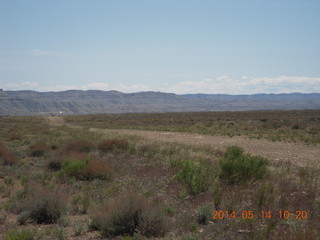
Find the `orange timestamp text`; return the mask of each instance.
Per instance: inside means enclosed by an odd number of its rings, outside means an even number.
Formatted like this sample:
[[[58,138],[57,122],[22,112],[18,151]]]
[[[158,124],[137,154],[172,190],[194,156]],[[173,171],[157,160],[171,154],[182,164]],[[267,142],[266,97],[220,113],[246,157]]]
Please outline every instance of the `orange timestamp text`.
[[[307,219],[308,217],[308,212],[303,210],[303,211],[299,210],[294,212],[286,211],[260,211],[256,212],[251,210],[239,211],[241,212],[233,211],[225,211],[221,210],[219,211],[212,211],[212,219],[255,219],[253,218],[269,219],[273,218],[288,219],[292,217],[296,219]]]

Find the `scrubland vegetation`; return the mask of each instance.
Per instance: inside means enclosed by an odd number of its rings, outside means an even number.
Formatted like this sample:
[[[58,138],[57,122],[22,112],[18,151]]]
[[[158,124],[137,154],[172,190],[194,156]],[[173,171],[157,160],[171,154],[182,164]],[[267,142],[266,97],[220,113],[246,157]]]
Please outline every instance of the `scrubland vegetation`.
[[[299,114],[299,118],[292,112],[287,112],[287,121],[280,117],[282,113],[255,113],[251,124],[245,113],[219,113],[210,126],[205,126],[205,120],[212,113],[195,115],[193,119],[199,117],[199,121],[192,124],[188,113],[179,115],[140,115],[144,119],[150,117],[150,123],[139,124],[138,115],[133,115],[132,119],[123,119],[122,115],[67,117],[68,120],[84,126],[75,129],[69,126],[50,126],[46,118],[36,117],[0,117],[0,239],[13,240],[50,239],[188,239],[320,239],[320,174],[319,166],[296,166],[289,162],[274,161],[247,153],[237,146],[231,146],[223,151],[207,146],[199,146],[153,141],[133,136],[92,131],[86,126],[106,127],[128,127],[199,132],[212,128],[212,134],[243,134],[254,137],[274,137],[278,140],[296,140],[314,144],[319,143],[319,117],[312,111],[306,111]],[[268,128],[265,124],[279,124],[277,128],[273,127]],[[177,116],[171,123],[168,116]],[[245,129],[246,123],[251,129],[251,133]],[[157,116],[159,122],[153,125]],[[235,116],[241,116],[238,121]],[[168,120],[168,125],[162,124]]]
[[[184,113],[169,113],[119,114],[72,116],[65,117],[67,122],[79,124],[83,126],[103,128],[122,129],[137,129],[162,131],[185,132],[205,134],[210,135],[239,136],[241,135],[259,139],[264,138],[273,141],[280,141],[303,142],[309,144],[320,144],[320,110],[306,110],[304,111],[273,111],[231,112],[206,112]]]

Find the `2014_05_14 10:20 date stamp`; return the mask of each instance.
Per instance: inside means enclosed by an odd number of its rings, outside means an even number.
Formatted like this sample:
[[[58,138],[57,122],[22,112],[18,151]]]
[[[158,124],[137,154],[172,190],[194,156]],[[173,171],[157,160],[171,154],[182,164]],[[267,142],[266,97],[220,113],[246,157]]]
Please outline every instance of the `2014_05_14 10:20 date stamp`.
[[[308,212],[304,210],[300,210],[294,211],[295,212],[285,210],[279,211],[254,211],[250,210],[238,211],[226,211],[220,210],[218,211],[212,211],[212,219],[222,220],[223,219],[252,219],[256,218],[267,219],[275,218],[286,219],[292,218],[304,220],[304,219],[308,219]]]

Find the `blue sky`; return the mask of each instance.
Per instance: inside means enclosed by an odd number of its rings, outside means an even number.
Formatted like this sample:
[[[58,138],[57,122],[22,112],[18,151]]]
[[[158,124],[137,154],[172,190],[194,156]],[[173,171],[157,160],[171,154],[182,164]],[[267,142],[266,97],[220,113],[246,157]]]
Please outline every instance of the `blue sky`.
[[[75,0],[0,0],[0,88],[7,90],[18,90],[57,91],[69,89],[84,89],[117,90],[125,92],[148,91],[161,91],[179,93],[217,93],[240,94],[294,92],[320,92],[320,0],[222,0],[218,1],[210,0]]]

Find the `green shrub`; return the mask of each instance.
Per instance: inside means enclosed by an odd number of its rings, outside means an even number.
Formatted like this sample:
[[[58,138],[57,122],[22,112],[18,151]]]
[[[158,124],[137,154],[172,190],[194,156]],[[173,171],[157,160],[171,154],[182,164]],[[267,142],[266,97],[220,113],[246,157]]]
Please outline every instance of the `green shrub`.
[[[260,179],[266,175],[267,171],[267,167],[268,161],[262,157],[256,156],[252,156],[248,154],[244,154],[242,148],[235,146],[230,146],[227,150],[223,158],[219,161],[220,167],[220,178],[225,181],[229,184],[244,184],[251,180]]]
[[[62,240],[66,240],[66,232],[64,228],[59,226],[52,228],[51,232],[50,236],[51,234],[51,238],[48,239]]]
[[[89,159],[83,159],[81,160],[69,160],[63,161],[61,167],[64,174],[70,177],[74,177],[77,179],[81,179],[83,178],[83,174],[82,173],[85,167],[88,165]]]
[[[168,215],[172,216],[173,215],[175,211],[173,207],[169,206],[165,208],[165,213]]]
[[[12,229],[14,230],[10,230],[6,235],[5,239],[8,240],[33,240],[35,236],[35,233],[33,231],[29,230],[20,230]]]
[[[213,202],[215,209],[219,209],[221,202],[222,202],[223,190],[221,186],[220,182],[215,182],[213,185],[212,190],[212,194]]]
[[[30,191],[28,195],[22,204],[22,212],[20,218],[19,223],[22,224],[28,219],[34,221],[39,224],[47,224],[56,223],[65,211],[66,207],[66,199],[65,195],[61,192],[56,190],[52,190],[40,188],[41,189],[35,189]]]
[[[184,185],[186,186],[188,193],[192,195],[196,195],[207,190],[208,190],[209,187],[211,182],[211,172],[209,167],[203,162],[201,162],[197,165],[193,162],[189,160],[189,161],[182,162],[181,170],[177,173],[177,177],[180,182]]]
[[[253,195],[253,201],[257,207],[258,210],[266,209],[270,209],[270,208],[275,200],[274,191],[275,193],[274,185],[273,185],[270,183],[261,183],[256,189]]]
[[[74,234],[74,236],[79,236],[83,235],[83,232],[84,234],[86,230],[86,226],[82,224],[77,224],[79,225],[75,225],[73,228]]]
[[[87,211],[90,205],[90,200],[88,195],[86,194],[82,195],[75,195],[72,200],[73,210],[74,213],[78,213],[79,212],[83,214],[87,213]]]
[[[20,225],[24,225],[30,217],[30,212],[28,211],[22,211],[24,212],[20,213],[17,219],[17,221]]]
[[[93,213],[91,217],[93,221],[92,223],[93,227],[101,232],[103,236],[108,237],[123,235],[128,235],[133,236],[137,231],[142,235],[149,237],[153,236],[156,237],[160,237],[164,235],[166,231],[165,219],[161,212],[149,204],[149,202],[142,196],[134,194],[127,194],[129,195],[122,196],[116,199],[112,202],[106,205],[101,206]]]
[[[99,158],[86,158],[88,159],[76,160],[69,160],[62,162],[61,168],[63,173],[68,176],[70,177],[74,177],[79,180],[105,179],[109,180],[112,178],[113,172],[111,165],[108,163]]]

